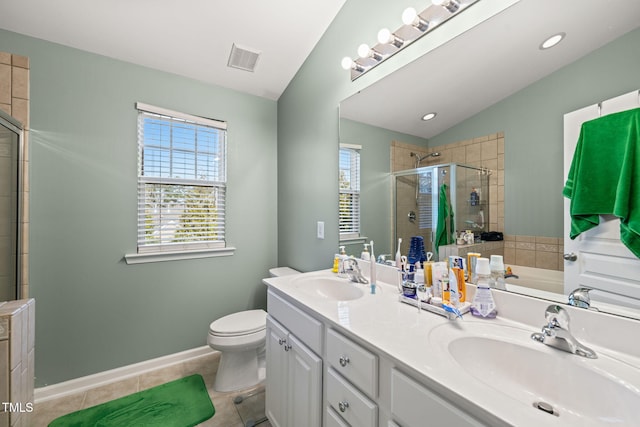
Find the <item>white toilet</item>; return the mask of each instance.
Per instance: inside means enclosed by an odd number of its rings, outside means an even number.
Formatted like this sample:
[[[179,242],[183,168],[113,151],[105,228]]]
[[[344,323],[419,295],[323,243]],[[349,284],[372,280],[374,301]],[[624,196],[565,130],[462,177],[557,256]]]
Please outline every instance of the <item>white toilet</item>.
[[[210,324],[208,337],[207,341],[210,347],[221,352],[220,361],[213,387],[215,391],[222,392],[236,391],[254,386],[264,380],[266,371],[265,345],[266,341],[266,311],[259,309],[239,312],[228,315],[216,320]],[[271,276],[275,277],[294,274],[299,274],[299,272],[287,267],[277,267],[269,270]]]

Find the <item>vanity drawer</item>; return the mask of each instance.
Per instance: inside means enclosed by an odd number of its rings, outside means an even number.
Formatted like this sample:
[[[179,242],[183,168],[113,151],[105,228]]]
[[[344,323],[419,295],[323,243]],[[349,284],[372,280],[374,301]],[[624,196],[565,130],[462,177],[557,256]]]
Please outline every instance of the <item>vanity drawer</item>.
[[[391,408],[392,416],[404,427],[421,427],[427,425],[447,425],[463,427],[478,427],[485,426],[476,420],[413,379],[393,368],[391,378]]]
[[[345,423],[341,416],[336,413],[332,408],[328,406],[326,409],[327,414],[326,418],[326,422],[324,427],[349,427],[349,425]]]
[[[373,427],[377,426],[377,405],[354,387],[337,373],[333,368],[329,368],[326,383],[326,397],[330,406],[352,427]]]
[[[268,313],[317,354],[322,354],[322,339],[323,327],[322,323],[304,312],[271,291],[268,291],[267,303]]]
[[[327,353],[326,361],[342,375],[368,395],[373,398],[377,397],[378,379],[378,357],[374,354],[332,329],[328,329],[326,341]]]

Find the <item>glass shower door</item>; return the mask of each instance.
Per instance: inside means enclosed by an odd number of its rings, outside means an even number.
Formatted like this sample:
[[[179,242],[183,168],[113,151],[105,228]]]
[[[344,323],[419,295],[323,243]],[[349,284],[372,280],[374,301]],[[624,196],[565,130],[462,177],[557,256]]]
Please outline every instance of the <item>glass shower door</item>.
[[[16,300],[20,297],[19,293],[20,271],[19,265],[20,243],[19,229],[20,213],[20,189],[21,131],[18,127],[0,117],[0,301]]]

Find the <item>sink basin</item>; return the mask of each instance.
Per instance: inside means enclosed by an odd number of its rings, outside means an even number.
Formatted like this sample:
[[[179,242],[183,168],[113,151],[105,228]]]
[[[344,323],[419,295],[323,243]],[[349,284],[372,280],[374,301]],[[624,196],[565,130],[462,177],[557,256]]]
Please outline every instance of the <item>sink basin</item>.
[[[456,327],[444,325],[433,330],[430,336],[434,346],[455,362],[463,374],[503,394],[503,399],[514,399],[534,411],[540,411],[541,416],[557,417],[561,425],[632,425],[638,421],[637,409],[640,405],[640,370],[624,362],[599,353],[597,359],[588,359],[548,347],[529,338],[532,331],[508,326],[467,322]]]
[[[358,299],[364,295],[363,289],[345,279],[330,277],[306,276],[296,279],[295,286],[300,290],[313,296],[334,301],[346,301]]]

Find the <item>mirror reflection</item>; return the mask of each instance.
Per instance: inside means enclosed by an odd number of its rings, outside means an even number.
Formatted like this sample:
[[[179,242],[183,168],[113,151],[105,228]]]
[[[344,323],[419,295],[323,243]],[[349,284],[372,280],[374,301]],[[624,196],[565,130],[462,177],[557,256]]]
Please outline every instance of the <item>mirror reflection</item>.
[[[564,201],[562,194],[564,179],[563,115],[573,111],[639,88],[640,84],[634,72],[640,66],[638,21],[631,17],[640,15],[640,4],[625,0],[623,9],[611,10],[604,5],[574,0],[562,2],[522,0],[513,6],[344,101],[340,105],[340,142],[361,145],[361,234],[376,241],[377,252],[394,253],[397,245],[396,235],[405,239],[399,221],[410,222],[411,208],[397,208],[393,198],[404,191],[410,195],[403,203],[416,205],[416,198],[420,198],[420,179],[415,169],[455,163],[491,170],[488,180],[487,207],[482,210],[488,231],[502,232],[505,240],[489,244],[478,252],[500,254],[518,277],[519,291],[567,302],[569,285],[564,283],[565,260]],[[539,49],[546,37],[559,32],[565,32],[567,37],[551,50]],[[350,254],[359,255],[362,247],[359,241],[347,249]],[[419,120],[426,112],[438,112],[432,121]],[[407,170],[414,172],[399,174],[406,182],[392,180],[393,173]],[[451,250],[462,256],[466,247],[453,244]],[[577,8],[582,12],[580,22],[574,22]],[[552,17],[544,20],[530,20],[531,16]],[[470,190],[465,199],[470,208]],[[393,187],[405,184],[406,190]],[[482,224],[476,214],[475,224]],[[634,297],[635,290],[626,293]]]

